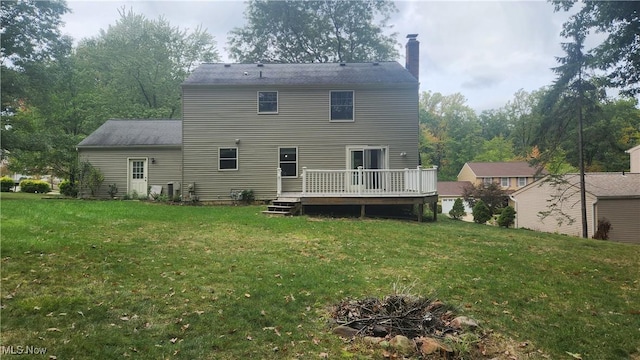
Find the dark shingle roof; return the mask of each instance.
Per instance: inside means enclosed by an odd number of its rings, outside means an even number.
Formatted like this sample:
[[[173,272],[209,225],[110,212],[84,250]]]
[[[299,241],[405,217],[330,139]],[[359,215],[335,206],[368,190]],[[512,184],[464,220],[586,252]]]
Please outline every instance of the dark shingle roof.
[[[381,62],[379,63],[347,63],[343,65],[336,63],[280,64],[202,64],[183,82],[183,86],[194,85],[311,85],[388,84],[418,85],[418,80],[402,66],[396,62]]]
[[[78,148],[87,147],[110,147],[133,146],[181,146],[182,142],[181,120],[108,120],[94,132],[77,145]]]
[[[548,173],[544,170],[539,174],[537,168],[530,166],[530,164],[526,162],[469,162],[467,164],[473,171],[477,177],[530,177],[542,175],[546,175]]]

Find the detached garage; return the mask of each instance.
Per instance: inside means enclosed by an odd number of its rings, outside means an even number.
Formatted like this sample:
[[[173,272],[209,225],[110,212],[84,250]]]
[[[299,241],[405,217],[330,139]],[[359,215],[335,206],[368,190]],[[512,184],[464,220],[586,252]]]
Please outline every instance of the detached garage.
[[[182,132],[180,120],[148,120],[109,120],[81,142],[77,147],[80,162],[88,162],[101,171],[105,178],[97,196],[102,197],[108,197],[109,184],[115,184],[119,190],[116,196],[131,195],[136,194],[142,196],[146,196],[151,188],[161,190],[161,193],[171,196],[179,191],[182,174]],[[168,193],[168,187],[172,187],[173,194]]]
[[[605,220],[610,222],[612,227],[609,232],[609,240],[621,242],[640,244],[640,173],[587,173],[585,177],[587,219],[588,227],[588,236],[592,238],[597,230],[598,221]],[[513,193],[511,197],[516,209],[516,227],[552,233],[560,233],[575,236],[581,236],[581,212],[579,178],[579,174],[566,174],[559,181],[551,182],[547,177]],[[550,211],[553,204],[557,210],[545,218],[541,217],[542,212]]]

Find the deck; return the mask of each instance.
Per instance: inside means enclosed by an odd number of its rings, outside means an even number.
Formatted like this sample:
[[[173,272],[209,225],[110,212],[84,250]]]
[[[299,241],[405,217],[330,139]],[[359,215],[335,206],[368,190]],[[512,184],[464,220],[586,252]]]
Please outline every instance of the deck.
[[[280,168],[278,174],[277,188],[278,202],[300,203],[302,212],[305,206],[318,205],[359,205],[361,209],[361,217],[365,215],[367,205],[418,205],[418,221],[422,221],[422,215],[425,203],[430,204],[435,208],[438,199],[437,190],[437,167],[425,169],[418,167],[414,169],[366,169],[360,168],[352,170],[320,170],[303,168],[301,177],[302,183],[302,192],[282,192],[282,178]],[[434,210],[434,221],[436,216]]]

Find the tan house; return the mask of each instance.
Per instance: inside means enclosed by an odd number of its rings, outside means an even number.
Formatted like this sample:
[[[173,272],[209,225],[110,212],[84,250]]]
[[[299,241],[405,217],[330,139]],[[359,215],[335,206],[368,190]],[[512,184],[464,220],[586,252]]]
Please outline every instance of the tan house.
[[[630,155],[630,172],[633,173],[640,173],[640,145],[639,145],[625,151],[627,153]]]
[[[511,195],[512,203],[517,213],[515,227],[523,228],[552,233],[559,233],[574,236],[581,236],[582,232],[579,178],[579,174],[567,174],[560,178],[562,181],[551,182],[549,176],[515,192]],[[585,177],[588,236],[592,238],[597,229],[599,219],[610,221],[612,227],[609,233],[609,239],[615,241],[640,244],[640,173],[587,173]],[[545,212],[550,213],[545,217],[541,216]]]
[[[520,189],[532,183],[546,174],[546,170],[533,167],[528,162],[469,162],[464,164],[457,177],[457,181],[466,181],[470,182],[474,185],[496,183],[500,184],[503,190],[510,192]]]

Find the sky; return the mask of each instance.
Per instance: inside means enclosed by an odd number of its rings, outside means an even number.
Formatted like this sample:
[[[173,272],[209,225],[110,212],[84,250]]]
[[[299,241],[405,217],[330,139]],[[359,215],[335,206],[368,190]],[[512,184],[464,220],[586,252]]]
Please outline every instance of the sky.
[[[397,12],[393,14],[389,22],[392,27],[387,34],[396,33],[400,57],[396,60],[404,66],[406,34],[417,33],[420,44],[420,91],[440,92],[444,95],[460,93],[466,97],[468,105],[478,112],[504,106],[520,88],[529,92],[551,84],[555,78],[552,68],[557,66],[556,57],[564,55],[560,43],[565,40],[560,36],[561,26],[570,16],[564,12],[554,13],[553,6],[545,1],[396,1]],[[119,18],[119,9],[126,8],[153,20],[162,16],[175,26],[185,29],[194,29],[200,25],[215,37],[222,62],[231,62],[226,50],[228,32],[234,28],[241,27],[246,23],[244,16],[245,3],[241,1],[93,1],[69,0],[68,5],[72,12],[62,17],[65,24],[61,32],[78,40],[99,35],[101,29],[105,30]]]

